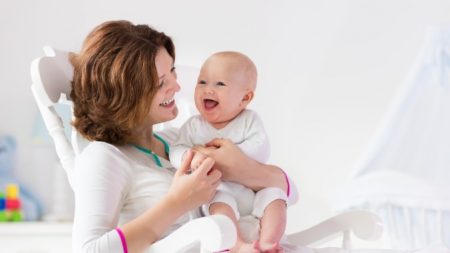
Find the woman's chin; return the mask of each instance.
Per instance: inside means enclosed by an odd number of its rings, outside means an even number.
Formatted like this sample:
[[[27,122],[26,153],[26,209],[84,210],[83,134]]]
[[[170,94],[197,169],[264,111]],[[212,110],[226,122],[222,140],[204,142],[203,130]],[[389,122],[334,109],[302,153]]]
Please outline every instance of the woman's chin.
[[[167,113],[161,122],[161,123],[165,122],[170,121],[176,118],[178,114],[178,110],[176,106],[173,108]]]
[[[158,116],[155,115],[153,118],[153,124],[158,124],[170,121],[176,118],[178,114],[178,110],[176,106],[175,106],[169,110],[160,111],[156,114],[158,114]]]
[[[172,118],[169,120],[172,120],[176,118],[178,114],[178,110],[177,106],[175,106],[172,111]]]

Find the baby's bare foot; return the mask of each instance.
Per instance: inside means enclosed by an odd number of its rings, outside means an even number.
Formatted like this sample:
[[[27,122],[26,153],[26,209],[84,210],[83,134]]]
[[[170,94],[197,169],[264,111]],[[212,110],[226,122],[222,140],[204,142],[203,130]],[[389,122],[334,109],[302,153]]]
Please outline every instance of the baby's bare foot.
[[[261,241],[257,242],[256,241],[255,248],[257,249],[262,253],[284,253],[284,251],[282,247],[280,247],[279,243],[273,243]]]

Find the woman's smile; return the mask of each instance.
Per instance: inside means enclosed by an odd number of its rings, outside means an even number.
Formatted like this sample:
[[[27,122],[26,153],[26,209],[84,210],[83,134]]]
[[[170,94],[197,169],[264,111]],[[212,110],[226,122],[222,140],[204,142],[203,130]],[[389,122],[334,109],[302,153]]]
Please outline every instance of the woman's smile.
[[[160,102],[160,106],[164,107],[165,108],[170,108],[174,106],[175,104],[175,100],[173,97],[169,99],[164,101],[161,104]]]

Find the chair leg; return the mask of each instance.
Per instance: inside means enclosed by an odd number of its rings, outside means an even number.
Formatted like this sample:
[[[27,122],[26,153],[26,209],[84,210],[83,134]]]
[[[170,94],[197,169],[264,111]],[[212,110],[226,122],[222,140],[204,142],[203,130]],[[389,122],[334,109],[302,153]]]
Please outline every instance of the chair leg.
[[[350,230],[346,230],[344,231],[343,232],[343,242],[342,246],[344,250],[350,250],[352,247],[351,243]]]

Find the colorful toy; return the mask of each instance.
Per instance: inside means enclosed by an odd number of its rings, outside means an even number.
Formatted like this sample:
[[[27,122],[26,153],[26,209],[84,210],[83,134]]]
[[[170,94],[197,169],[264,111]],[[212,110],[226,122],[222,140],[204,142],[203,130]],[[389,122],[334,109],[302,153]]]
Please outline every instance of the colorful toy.
[[[6,188],[6,216],[9,221],[22,221],[22,214],[20,196],[19,192],[19,188],[17,184],[8,184]]]
[[[0,136],[0,221],[4,221],[15,220],[15,221],[24,220],[30,221],[37,220],[41,217],[42,213],[41,205],[37,198],[22,184],[13,176],[13,171],[15,158],[16,144],[14,139],[10,136]]]
[[[1,191],[0,193],[0,222],[2,222],[7,221],[6,210],[6,201],[5,196]]]

